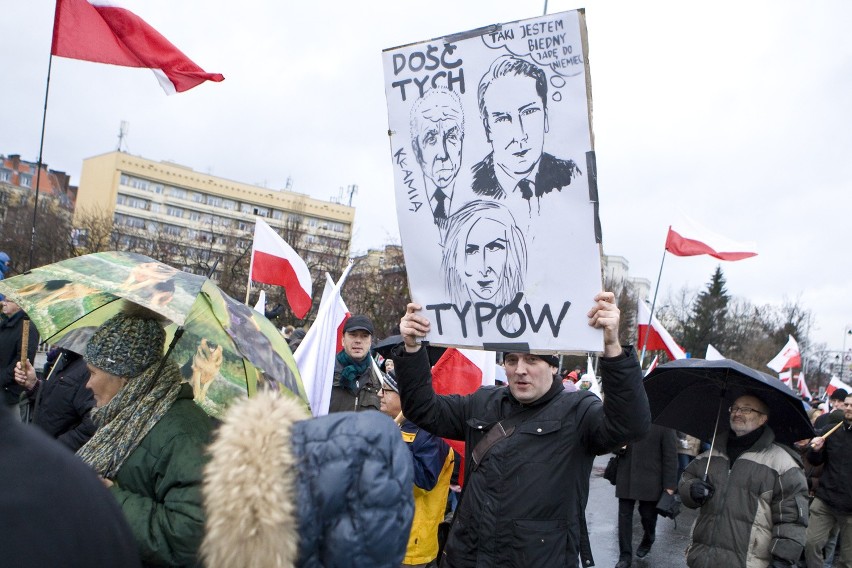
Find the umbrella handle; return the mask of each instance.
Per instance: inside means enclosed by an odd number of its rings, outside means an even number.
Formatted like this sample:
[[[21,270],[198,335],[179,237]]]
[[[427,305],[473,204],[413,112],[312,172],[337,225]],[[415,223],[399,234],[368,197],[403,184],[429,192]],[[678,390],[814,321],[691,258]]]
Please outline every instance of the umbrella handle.
[[[28,318],[24,318],[22,322],[22,333],[20,359],[21,369],[26,372],[26,363],[28,359],[27,355],[29,347],[29,337],[30,321]]]
[[[704,475],[702,480],[706,482],[708,478],[710,462],[712,455],[713,448],[715,444],[715,439],[717,434],[719,421],[720,419],[722,408],[722,404],[724,400],[724,395],[720,395],[719,406],[717,412],[716,423],[715,423],[713,436],[711,442],[711,446],[708,455],[707,463]]]

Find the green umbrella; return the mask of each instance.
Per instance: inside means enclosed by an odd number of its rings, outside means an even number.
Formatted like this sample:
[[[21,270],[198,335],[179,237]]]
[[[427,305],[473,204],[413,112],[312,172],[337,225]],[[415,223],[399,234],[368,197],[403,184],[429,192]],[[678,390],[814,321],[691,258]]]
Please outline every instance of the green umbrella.
[[[99,325],[123,309],[128,302],[143,306],[172,321],[167,327],[167,347],[180,327],[184,330],[169,357],[181,367],[186,380],[193,385],[196,401],[208,414],[220,417],[233,397],[255,394],[259,382],[274,382],[283,393],[306,400],[305,392],[295,363],[285,340],[272,323],[261,314],[226,295],[208,278],[180,271],[143,255],[119,252],[104,252],[91,254],[40,267],[18,276],[0,281],[0,292],[19,304],[39,330],[42,340],[82,353],[88,340]]]

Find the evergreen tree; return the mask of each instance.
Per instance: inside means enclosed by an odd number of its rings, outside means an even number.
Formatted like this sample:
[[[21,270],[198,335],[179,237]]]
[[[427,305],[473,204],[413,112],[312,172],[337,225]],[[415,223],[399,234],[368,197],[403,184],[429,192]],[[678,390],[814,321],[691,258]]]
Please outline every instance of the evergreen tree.
[[[712,344],[723,353],[728,346],[726,331],[728,308],[730,297],[725,287],[726,282],[720,266],[717,267],[706,289],[699,294],[693,306],[688,322],[684,327],[683,336],[683,348],[695,357],[704,358],[708,344]]]

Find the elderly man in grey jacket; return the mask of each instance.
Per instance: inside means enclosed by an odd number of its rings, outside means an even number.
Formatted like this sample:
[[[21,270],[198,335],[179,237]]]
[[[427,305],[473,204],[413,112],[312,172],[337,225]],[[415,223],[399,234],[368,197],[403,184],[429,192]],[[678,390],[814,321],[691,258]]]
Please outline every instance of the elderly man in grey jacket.
[[[807,483],[797,453],[775,442],[773,430],[767,425],[770,409],[757,395],[743,395],[736,399],[730,408],[730,430],[727,436],[717,436],[716,447],[693,460],[684,473],[678,489],[685,506],[701,509],[692,532],[693,541],[687,551],[687,563],[690,568],[717,568],[723,566],[739,566],[751,568],[777,568],[794,566],[803,550],[808,519]],[[709,459],[710,463],[708,477],[703,479]]]

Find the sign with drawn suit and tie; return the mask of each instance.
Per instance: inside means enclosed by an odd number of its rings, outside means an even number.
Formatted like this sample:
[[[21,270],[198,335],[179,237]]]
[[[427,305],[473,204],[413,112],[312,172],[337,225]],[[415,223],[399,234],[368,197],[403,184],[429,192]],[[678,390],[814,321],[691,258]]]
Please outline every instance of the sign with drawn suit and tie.
[[[429,340],[438,344],[502,350],[512,348],[546,352],[601,352],[602,332],[589,327],[586,315],[602,286],[596,174],[590,118],[591,96],[583,11],[572,11],[480,29],[386,50],[383,57],[397,211],[412,300],[422,305],[432,325]]]

